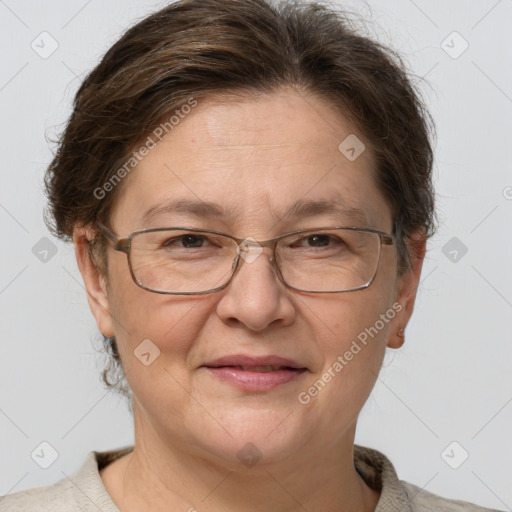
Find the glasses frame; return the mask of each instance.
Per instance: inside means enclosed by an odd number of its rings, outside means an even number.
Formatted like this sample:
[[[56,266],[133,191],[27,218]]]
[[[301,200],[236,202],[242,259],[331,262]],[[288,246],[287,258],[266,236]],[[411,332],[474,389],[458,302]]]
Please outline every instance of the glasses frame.
[[[113,241],[113,250],[126,253],[131,277],[137,286],[150,292],[168,295],[204,295],[219,291],[227,287],[240,267],[241,254],[240,250],[232,263],[232,273],[227,282],[220,286],[209,290],[198,292],[182,292],[155,290],[147,287],[140,282],[134,274],[131,259],[132,238],[142,233],[172,230],[178,230],[209,233],[224,236],[236,242],[239,247],[244,243],[253,245],[257,244],[261,247],[271,247],[272,255],[269,260],[274,263],[280,281],[287,287],[293,290],[309,293],[344,293],[368,288],[375,279],[379,265],[382,245],[394,245],[396,241],[393,234],[370,228],[363,228],[352,226],[338,226],[318,227],[288,232],[273,238],[262,241],[250,240],[246,238],[239,238],[219,231],[181,226],[173,227],[150,228],[134,231],[127,237],[121,238],[101,222],[97,221],[97,225],[106,236]],[[288,284],[282,275],[276,256],[276,246],[281,239],[292,235],[323,230],[332,230],[334,229],[374,233],[379,236],[380,245],[376,268],[372,277],[364,285],[346,290],[312,291],[294,287]]]

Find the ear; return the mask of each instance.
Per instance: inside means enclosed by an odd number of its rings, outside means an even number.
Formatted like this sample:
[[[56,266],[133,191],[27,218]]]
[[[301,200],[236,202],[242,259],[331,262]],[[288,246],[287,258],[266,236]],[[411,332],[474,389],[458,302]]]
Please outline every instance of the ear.
[[[89,226],[78,226],[74,228],[73,237],[73,241],[75,248],[75,252],[77,263],[83,279],[87,293],[87,297],[90,308],[96,320],[99,329],[104,336],[109,337],[114,336],[114,332],[110,312],[110,305],[108,297],[106,276],[103,275],[97,267],[90,254],[90,242],[94,236],[94,230]]]
[[[401,347],[405,340],[405,336],[399,336],[398,332],[406,327],[413,312],[416,297],[416,293],[419,285],[421,272],[426,251],[426,235],[424,229],[420,228],[411,234],[410,238],[407,242],[408,249],[411,261],[411,266],[402,276],[397,278],[395,303],[400,304],[401,308],[397,313],[391,322],[391,328],[387,346],[391,348],[397,349]]]

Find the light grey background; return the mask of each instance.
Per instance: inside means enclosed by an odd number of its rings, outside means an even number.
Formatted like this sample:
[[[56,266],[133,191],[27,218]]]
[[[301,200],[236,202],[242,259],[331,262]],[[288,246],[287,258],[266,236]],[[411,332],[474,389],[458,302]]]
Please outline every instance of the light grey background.
[[[388,352],[379,380],[360,417],[356,442],[379,449],[390,457],[400,477],[432,492],[502,510],[512,510],[511,464],[512,460],[512,339],[511,330],[512,304],[512,175],[511,168],[512,136],[511,0],[453,1],[388,0],[368,3],[342,2],[372,22],[370,32],[402,53],[417,78],[424,77],[430,84],[421,86],[438,126],[435,170],[441,226],[436,237],[430,242],[415,312],[402,349]],[[133,443],[132,421],[124,402],[101,387],[98,334],[71,248],[49,236],[42,219],[42,177],[52,155],[44,133],[53,138],[69,115],[72,98],[82,78],[129,25],[166,3],[124,0],[13,1],[0,1],[0,43],[3,55],[0,70],[1,159],[0,224],[2,234],[0,280],[1,343],[0,374],[0,495],[57,481],[76,470],[89,450],[106,450]],[[47,470],[40,468],[30,456],[43,440],[51,444],[60,456]],[[43,236],[51,239],[58,252],[46,255],[33,248]],[[52,42],[42,31],[47,31],[59,46],[53,54],[44,59],[30,46],[49,52]],[[461,460],[465,449],[470,457],[457,469],[450,468]],[[457,246],[445,245],[455,236]],[[468,248],[463,256],[461,244]]]

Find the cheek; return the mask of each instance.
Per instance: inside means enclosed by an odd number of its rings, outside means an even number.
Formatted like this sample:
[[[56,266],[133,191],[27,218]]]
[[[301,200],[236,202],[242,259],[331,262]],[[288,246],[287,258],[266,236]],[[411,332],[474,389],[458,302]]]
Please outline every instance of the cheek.
[[[299,398],[300,403],[310,402],[309,407],[329,410],[327,420],[336,424],[336,417],[346,416],[347,421],[356,416],[371,392],[380,369],[384,355],[392,319],[395,315],[390,294],[376,286],[335,300],[318,301],[316,307],[311,306],[312,318],[315,318],[317,347],[322,356],[323,365],[308,381],[309,388],[302,390],[304,394]]]
[[[165,364],[171,366],[184,365],[188,351],[197,337],[206,314],[206,303],[196,297],[175,296],[153,293],[139,287],[132,280],[126,262],[119,262],[124,264],[112,269],[111,276],[111,290],[109,294],[110,311],[114,324],[114,328],[119,351],[127,374],[133,366],[137,367],[141,364],[141,354],[149,353],[160,365],[165,359]]]
[[[190,378],[190,357],[195,341],[199,336],[201,327],[204,323],[204,311],[200,304],[189,299],[178,299],[141,290],[128,300],[123,296],[116,301],[115,315],[120,324],[116,330],[117,343],[126,378],[136,398],[156,417],[160,414],[166,421],[177,417],[192,385]],[[162,403],[162,393],[172,398]]]
[[[390,323],[395,314],[392,305],[392,297],[390,293],[376,286],[364,290],[356,291],[339,298],[321,300],[315,299],[315,303],[309,304],[312,312],[311,320],[317,327],[317,340],[321,340],[323,351],[332,355],[335,351],[337,355],[348,350],[354,341],[359,341],[363,346],[366,340],[366,345],[370,350],[387,338],[390,327]],[[369,343],[373,340],[377,343]]]

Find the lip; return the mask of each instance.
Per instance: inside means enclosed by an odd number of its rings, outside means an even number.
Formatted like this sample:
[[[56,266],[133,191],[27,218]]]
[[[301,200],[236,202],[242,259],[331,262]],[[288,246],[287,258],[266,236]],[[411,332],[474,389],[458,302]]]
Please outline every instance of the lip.
[[[264,366],[280,366],[298,369],[306,368],[294,360],[280,357],[275,355],[261,356],[248,356],[244,354],[237,354],[222,357],[206,363],[202,366],[212,367],[231,366],[253,367]]]
[[[230,355],[206,363],[202,366],[207,369],[209,373],[219,380],[230,384],[244,391],[261,392],[270,390],[290,382],[294,380],[307,371],[307,368],[293,360],[274,355],[254,357],[243,355]],[[260,367],[268,367],[269,365],[276,368],[270,371],[263,371],[257,369]]]

